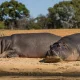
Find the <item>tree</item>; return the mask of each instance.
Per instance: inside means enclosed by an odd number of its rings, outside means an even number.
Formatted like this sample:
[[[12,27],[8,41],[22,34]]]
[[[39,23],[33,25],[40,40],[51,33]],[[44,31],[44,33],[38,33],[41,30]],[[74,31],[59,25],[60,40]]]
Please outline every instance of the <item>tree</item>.
[[[26,29],[41,29],[41,28],[37,23],[35,18],[32,17],[31,16],[28,20],[27,24]]]
[[[16,29],[26,29],[27,23],[28,25],[28,20],[25,18],[23,18],[15,21],[17,22],[15,23],[16,25]]]
[[[41,14],[36,18],[36,19],[38,26],[40,26],[41,29],[49,28],[47,26],[48,21],[47,16],[45,16]]]
[[[62,2],[58,4],[57,4],[52,8],[50,8],[48,9],[49,13],[49,17],[51,18],[52,22],[51,21],[53,28],[62,28],[60,27],[65,28],[69,28],[70,26],[70,29],[73,25],[70,24],[72,23],[68,23],[75,17],[75,12],[72,6],[68,4],[70,3],[68,2],[64,1],[66,2]]]
[[[71,0],[73,1],[69,0],[71,1],[63,1],[58,4],[56,4],[52,7],[48,9],[49,12],[48,17],[50,20],[50,28],[78,28],[78,24],[80,21],[80,7],[79,9],[80,5],[80,0]]]
[[[5,23],[8,27],[7,28],[13,29],[15,25],[16,20],[22,19],[24,16],[27,17],[29,16],[29,11],[25,6],[24,4],[17,2],[19,1],[12,0],[11,1],[7,2],[9,1],[6,1],[0,5],[0,21],[5,21]]]
[[[71,3],[73,6],[75,10],[75,18],[79,23],[80,21],[80,0],[72,0]]]

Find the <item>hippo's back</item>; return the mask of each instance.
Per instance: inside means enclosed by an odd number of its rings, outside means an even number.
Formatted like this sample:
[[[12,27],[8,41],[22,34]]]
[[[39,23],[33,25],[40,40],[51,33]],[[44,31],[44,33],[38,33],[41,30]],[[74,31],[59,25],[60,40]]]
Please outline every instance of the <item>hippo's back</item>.
[[[69,35],[61,38],[59,41],[69,43],[75,44],[77,44],[75,45],[80,44],[80,33],[76,33],[76,34]]]
[[[15,34],[11,36],[12,38],[12,43],[13,41],[12,45],[13,43],[13,49],[15,49],[18,53],[20,55],[26,57],[33,57],[31,58],[38,57],[44,57],[46,53],[49,49],[50,45],[57,41],[62,37],[58,36],[57,36],[53,34],[47,33],[31,33],[27,34]]]

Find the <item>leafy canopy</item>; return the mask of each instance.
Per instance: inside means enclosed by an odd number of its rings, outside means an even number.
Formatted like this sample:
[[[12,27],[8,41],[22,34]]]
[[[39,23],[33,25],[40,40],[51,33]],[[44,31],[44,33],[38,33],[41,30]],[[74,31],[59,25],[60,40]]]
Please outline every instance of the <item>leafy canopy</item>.
[[[80,23],[80,0],[71,0],[67,1],[63,1],[59,3],[54,5],[54,6],[49,8],[48,11],[49,11],[48,16],[49,19],[50,17],[50,23],[52,27],[50,28],[60,28],[64,27],[63,24],[67,25],[67,29],[68,28],[70,27],[71,29],[74,25],[75,24],[76,25],[79,21]]]
[[[24,16],[29,16],[29,11],[25,6],[24,4],[17,2],[19,1],[12,0],[8,2],[8,1],[3,2],[0,6],[0,20],[2,21],[8,19],[19,19]]]

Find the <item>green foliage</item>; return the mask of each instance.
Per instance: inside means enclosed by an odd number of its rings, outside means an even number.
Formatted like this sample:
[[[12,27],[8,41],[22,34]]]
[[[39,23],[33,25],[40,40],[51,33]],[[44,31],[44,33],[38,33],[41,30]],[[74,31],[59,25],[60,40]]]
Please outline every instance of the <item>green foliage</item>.
[[[8,1],[3,2],[0,6],[0,21],[8,21],[6,20],[11,21],[10,20],[14,22],[16,21],[14,20],[17,20],[25,16],[26,17],[30,16],[29,15],[29,11],[25,6],[24,4],[17,2],[19,1],[12,0],[8,2]],[[10,23],[12,22],[8,22]],[[7,26],[9,26],[8,24]]]
[[[37,25],[40,26],[41,29],[47,28],[48,18],[45,16],[41,14],[36,18],[37,22]]]
[[[48,14],[46,16],[42,15],[40,15],[35,18],[30,18],[29,11],[25,6],[24,4],[17,2],[19,1],[14,0],[10,0],[9,2],[7,1],[3,2],[0,6],[0,21],[4,21],[2,22],[0,22],[0,29],[5,29],[3,28],[12,29],[26,29],[24,28],[29,29],[38,29],[53,28],[80,28],[80,0],[73,0],[65,1],[67,0],[57,3],[59,4],[55,4],[52,8],[51,6],[48,10]],[[7,27],[4,26],[4,22],[5,24]]]
[[[76,12],[75,14],[75,18],[79,23],[80,21],[80,0],[72,0],[71,3],[73,6]]]
[[[20,3],[16,2],[18,1],[12,0],[10,2],[6,1],[0,5],[0,14],[3,19],[5,19],[3,17],[8,15],[9,17],[7,18],[11,17],[13,19],[20,18],[21,16],[22,15],[29,16],[29,10],[27,9],[26,8],[24,4]]]
[[[47,26],[48,22],[48,18],[45,16],[40,14],[38,17],[34,18],[29,18],[28,22],[27,29],[42,29],[49,28]]]
[[[0,21],[0,29],[5,29],[7,27],[3,24],[5,23]]]
[[[34,23],[33,23],[29,25],[28,29],[41,29],[41,28],[38,24]]]
[[[49,11],[48,17],[50,22],[49,23],[50,23],[50,28],[63,28],[63,24],[62,23],[63,23],[68,26],[67,28],[69,28],[69,25],[71,28],[74,27],[74,25],[75,25],[80,22],[80,0],[72,0],[72,1],[63,1],[57,4],[56,4],[53,7],[50,7],[48,10]],[[75,27],[76,27],[76,26]]]
[[[29,18],[29,21],[28,19],[26,29],[41,29],[41,26],[38,25],[37,22],[34,21],[36,21],[35,18]]]

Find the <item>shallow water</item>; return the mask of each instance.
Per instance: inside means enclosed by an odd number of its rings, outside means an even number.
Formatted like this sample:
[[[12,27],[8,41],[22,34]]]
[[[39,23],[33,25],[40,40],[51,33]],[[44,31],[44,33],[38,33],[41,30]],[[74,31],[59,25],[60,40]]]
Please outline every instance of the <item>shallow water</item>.
[[[65,77],[53,76],[55,77],[50,76],[40,77],[42,76],[37,77],[31,76],[26,77],[24,76],[2,76],[1,75],[0,80],[80,80],[80,77]]]

